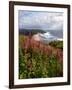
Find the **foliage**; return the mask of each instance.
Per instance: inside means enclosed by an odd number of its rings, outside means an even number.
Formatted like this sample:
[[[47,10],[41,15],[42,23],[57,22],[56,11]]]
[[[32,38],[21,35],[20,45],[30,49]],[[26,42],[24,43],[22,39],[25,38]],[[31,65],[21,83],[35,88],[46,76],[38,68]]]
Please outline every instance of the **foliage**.
[[[63,41],[53,41],[48,44],[56,48],[63,49]]]
[[[23,48],[24,39],[24,35],[19,35],[19,46]]]
[[[35,50],[29,43],[29,46],[27,50],[24,48],[24,42],[23,44],[24,40],[24,37],[22,36],[20,36],[19,40],[20,44],[19,51],[19,79],[23,79],[34,78],[41,78],[56,77],[62,77],[63,75],[63,64],[58,62],[57,58],[53,55],[48,55],[45,53],[42,54],[39,49],[35,48]],[[55,47],[62,48],[62,42],[56,42],[54,40],[53,44],[52,42],[49,44]],[[58,43],[60,44],[61,43],[60,47],[59,45],[58,47]]]
[[[29,78],[39,78],[54,77],[61,77],[63,75],[63,71],[61,70],[63,70],[62,65],[61,63],[58,63],[57,58],[56,60],[55,56],[51,55],[52,56],[45,55],[47,54],[42,55],[39,50],[35,49],[37,50],[33,50],[31,49],[33,48],[29,47],[26,53],[25,52],[23,56],[23,52],[24,48],[23,51],[20,47],[19,50],[19,77],[20,79]]]

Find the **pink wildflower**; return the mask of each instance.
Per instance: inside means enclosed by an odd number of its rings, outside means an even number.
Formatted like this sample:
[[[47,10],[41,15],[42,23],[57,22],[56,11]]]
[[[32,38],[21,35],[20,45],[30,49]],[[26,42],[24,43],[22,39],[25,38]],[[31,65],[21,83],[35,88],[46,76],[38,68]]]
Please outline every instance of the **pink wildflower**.
[[[24,40],[24,48],[27,49],[28,49],[29,44],[29,40],[30,39],[26,38]]]

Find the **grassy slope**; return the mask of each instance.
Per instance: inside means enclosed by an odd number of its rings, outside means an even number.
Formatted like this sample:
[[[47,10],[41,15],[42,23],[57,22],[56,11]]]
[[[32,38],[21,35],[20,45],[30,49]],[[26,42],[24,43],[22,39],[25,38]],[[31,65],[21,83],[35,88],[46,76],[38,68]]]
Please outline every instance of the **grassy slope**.
[[[42,78],[51,77],[59,77],[63,75],[63,68],[62,64],[58,63],[55,56],[51,55],[49,56],[45,54],[42,55],[38,49],[37,51],[37,49],[33,51],[32,47],[29,47],[27,52],[26,54],[23,46],[24,42],[24,37],[25,36],[21,35],[19,37],[19,44],[20,42],[19,46],[20,44],[19,53],[19,77],[20,79],[29,78],[40,78],[44,77]]]
[[[63,41],[52,41],[54,42],[50,42],[49,45],[54,46],[52,47],[58,48],[63,50]]]

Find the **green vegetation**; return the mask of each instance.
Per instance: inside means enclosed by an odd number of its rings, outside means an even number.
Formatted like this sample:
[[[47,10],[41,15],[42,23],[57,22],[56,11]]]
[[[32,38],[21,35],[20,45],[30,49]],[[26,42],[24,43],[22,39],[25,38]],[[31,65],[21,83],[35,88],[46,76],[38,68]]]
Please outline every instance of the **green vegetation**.
[[[41,55],[41,54],[39,50],[36,50],[32,51],[34,50],[30,47],[29,47],[27,52],[25,54],[24,48],[23,51],[20,47],[19,52],[19,77],[20,79],[29,78],[39,78],[54,77],[59,77],[63,75],[62,69],[63,71],[62,67],[62,64],[58,63],[58,62],[55,56],[51,55],[52,56],[45,55],[47,54]]]
[[[57,48],[64,50],[63,49],[63,41],[53,41],[48,44],[54,47]]]
[[[41,78],[56,77],[62,77],[63,75],[63,64],[58,62],[57,58],[53,55],[48,56],[47,54],[41,54],[40,50],[38,49],[33,49],[30,44],[28,48],[26,51],[23,45],[24,43],[24,36],[23,35],[21,36],[20,34],[19,40],[20,44],[19,51],[19,79],[23,79],[34,78]]]
[[[19,35],[19,47],[23,48],[24,42],[24,35]]]

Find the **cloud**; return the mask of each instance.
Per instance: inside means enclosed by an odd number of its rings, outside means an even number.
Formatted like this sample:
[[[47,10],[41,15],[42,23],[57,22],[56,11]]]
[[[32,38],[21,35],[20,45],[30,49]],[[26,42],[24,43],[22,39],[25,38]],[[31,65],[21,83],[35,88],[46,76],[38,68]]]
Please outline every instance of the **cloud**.
[[[46,12],[32,11],[21,11],[20,9],[19,14],[19,28],[30,29],[39,29],[52,30],[59,30],[63,28],[63,13],[55,12]]]

